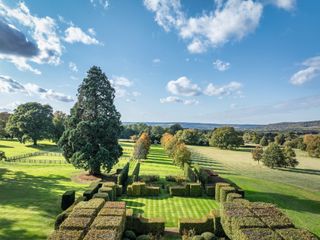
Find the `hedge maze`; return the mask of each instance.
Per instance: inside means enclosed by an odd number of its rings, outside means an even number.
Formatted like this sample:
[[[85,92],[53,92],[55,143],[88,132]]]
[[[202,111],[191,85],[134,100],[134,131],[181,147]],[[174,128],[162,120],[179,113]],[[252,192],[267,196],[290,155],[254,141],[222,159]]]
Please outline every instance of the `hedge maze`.
[[[177,231],[184,240],[212,240],[216,239],[247,240],[317,240],[316,236],[306,230],[296,228],[290,219],[273,204],[261,202],[251,202],[245,199],[245,192],[235,184],[221,177],[211,169],[193,165],[185,164],[181,175],[174,176],[144,175],[143,169],[147,163],[142,160],[133,164],[128,163],[121,169],[116,170],[117,175],[114,182],[96,182],[91,184],[81,197],[74,199],[75,193],[71,191],[65,193],[62,197],[61,207],[64,211],[57,216],[55,230],[49,238],[53,240],[71,239],[92,240],[98,239],[121,240],[143,240],[166,239],[165,231],[166,227],[177,226]]]

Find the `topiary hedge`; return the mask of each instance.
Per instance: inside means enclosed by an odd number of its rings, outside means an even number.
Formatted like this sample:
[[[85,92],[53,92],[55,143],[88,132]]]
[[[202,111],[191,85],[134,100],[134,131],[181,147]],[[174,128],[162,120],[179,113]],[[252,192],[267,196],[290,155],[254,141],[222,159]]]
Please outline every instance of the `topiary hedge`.
[[[128,186],[127,191],[127,195],[130,196],[137,196],[135,197],[142,196],[156,196],[160,195],[160,187],[156,187],[148,186],[143,182],[135,182]]]
[[[99,240],[97,239],[112,240],[119,239],[119,233],[114,229],[91,229],[86,235],[83,240]]]
[[[203,217],[205,218],[199,219],[189,219],[191,218],[185,219],[179,219],[178,224],[179,233],[182,234],[183,232],[192,230],[196,233],[194,234],[201,234],[205,232],[209,232],[213,231],[213,218]]]
[[[62,195],[61,202],[61,209],[64,210],[65,210],[73,204],[75,200],[75,191],[73,190],[69,191],[67,191]]]
[[[155,235],[162,234],[164,233],[165,225],[164,219],[160,218],[145,218],[133,214],[132,211],[127,211],[126,214],[126,229],[129,230],[133,231],[138,235],[151,233]]]
[[[57,240],[68,239],[79,240],[83,239],[84,233],[84,231],[80,230],[55,230],[48,238],[48,240]]]
[[[170,189],[169,190],[170,196],[187,196],[187,193],[186,186],[172,186],[168,188]]]
[[[134,168],[133,172],[132,173],[132,181],[134,182],[139,181],[140,164],[140,162],[138,161]]]
[[[219,202],[220,202],[220,188],[225,187],[229,187],[230,185],[230,184],[223,182],[218,182],[220,183],[216,183],[215,186],[215,200]]]
[[[189,195],[191,197],[198,197],[202,195],[202,188],[200,183],[188,183],[190,184],[186,184],[188,185],[190,190]]]
[[[235,199],[242,199],[242,196],[240,194],[231,192],[232,193],[228,193],[227,195],[226,202],[231,202]]]
[[[86,200],[90,200],[93,196],[94,194],[98,192],[99,188],[103,185],[102,184],[101,182],[94,182],[92,183],[91,183],[88,189],[84,191],[86,192],[83,193],[83,197],[84,196]]]
[[[214,197],[215,195],[215,186],[213,185],[205,185],[205,191],[207,196],[209,196]]]
[[[114,201],[116,197],[114,194],[114,190],[110,187],[102,187],[99,189],[99,193],[101,193],[108,194],[109,200]]]
[[[184,175],[187,181],[194,182],[198,181],[197,180],[197,176],[196,174],[192,169],[189,164],[185,163],[184,166]]]
[[[123,168],[119,175],[117,177],[117,183],[118,185],[122,185],[122,186],[126,185],[128,179],[129,167],[130,163],[128,161],[125,166]]]
[[[236,189],[234,187],[228,186],[224,186],[220,187],[220,203],[222,203],[226,201],[227,199],[227,195],[230,193],[236,193]]]

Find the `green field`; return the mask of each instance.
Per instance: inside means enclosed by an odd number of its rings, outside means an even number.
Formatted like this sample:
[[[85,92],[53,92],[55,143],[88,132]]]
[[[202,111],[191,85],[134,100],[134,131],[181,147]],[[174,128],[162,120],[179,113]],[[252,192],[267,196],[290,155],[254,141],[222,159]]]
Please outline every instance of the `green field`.
[[[252,160],[250,150],[246,149],[241,149],[237,151],[222,150],[211,147],[188,146],[193,151],[192,158],[193,160],[205,166],[209,166],[224,177],[229,179],[234,182],[246,191],[246,198],[253,201],[261,201],[275,203],[288,214],[296,226],[308,229],[320,237],[320,159],[308,157],[305,152],[297,151],[297,158],[300,163],[296,169],[286,168],[288,169],[270,169]]]

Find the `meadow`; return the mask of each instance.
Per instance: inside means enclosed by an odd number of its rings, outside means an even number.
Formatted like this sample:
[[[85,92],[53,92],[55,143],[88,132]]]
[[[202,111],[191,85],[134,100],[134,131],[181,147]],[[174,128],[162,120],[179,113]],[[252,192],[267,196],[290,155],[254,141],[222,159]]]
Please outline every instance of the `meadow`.
[[[235,151],[223,150],[211,147],[188,146],[192,153],[192,157],[193,163],[198,163],[204,166],[210,167],[224,177],[232,181],[245,190],[246,194],[246,198],[252,201],[263,201],[277,204],[283,210],[284,210],[297,226],[308,229],[312,232],[320,236],[320,165],[320,160],[306,155],[306,153],[296,149],[298,159],[300,163],[297,168],[270,169],[252,160],[250,149],[244,148]]]

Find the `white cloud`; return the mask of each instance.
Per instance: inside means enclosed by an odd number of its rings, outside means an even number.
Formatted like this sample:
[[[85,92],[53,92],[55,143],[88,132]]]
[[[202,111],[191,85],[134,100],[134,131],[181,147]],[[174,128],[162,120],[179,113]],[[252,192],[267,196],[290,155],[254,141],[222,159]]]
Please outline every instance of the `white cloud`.
[[[69,26],[65,31],[65,36],[64,40],[69,43],[82,43],[87,45],[91,45],[93,44],[95,45],[100,44],[98,40],[92,36],[89,35],[82,31],[82,29],[78,27],[73,26]]]
[[[96,34],[95,30],[93,28],[89,28],[88,31],[92,36],[95,36]]]
[[[196,84],[192,83],[187,77],[183,76],[176,80],[169,81],[167,85],[167,89],[170,93],[174,95],[187,96],[195,96],[200,94],[201,92],[201,91],[200,87]]]
[[[122,98],[126,97],[127,98],[126,101],[128,102],[132,102],[136,100],[133,98],[140,96],[141,94],[140,92],[136,91],[131,91],[130,87],[131,88],[134,82],[125,77],[121,76],[113,76],[111,80],[110,78],[110,82],[112,86],[115,90],[115,94],[117,98]]]
[[[103,9],[108,9],[110,5],[110,1],[108,0],[90,0],[91,4],[95,7],[99,6],[98,5],[103,7]]]
[[[297,72],[291,77],[290,82],[295,85],[301,85],[308,81],[309,81],[315,78],[320,75],[320,56],[315,56],[317,57],[310,58],[304,61],[302,64],[305,68]]]
[[[165,31],[169,31],[174,28],[182,38],[189,41],[187,49],[192,53],[202,53],[211,47],[215,48],[221,46],[231,41],[240,40],[252,32],[258,27],[263,11],[265,5],[272,4],[280,8],[287,10],[291,10],[295,4],[295,0],[266,0],[262,1],[246,0],[215,0],[215,8],[209,12],[204,12],[196,17],[186,17],[187,14],[183,12],[180,0],[144,0],[144,4],[147,9],[155,14],[155,20]]]
[[[230,64],[229,62],[225,62],[221,60],[218,59],[214,61],[213,64],[216,70],[217,69],[219,71],[225,71],[229,69],[230,68]]]
[[[26,61],[31,61],[40,64],[44,64],[44,63],[56,65],[60,63],[60,59],[62,52],[62,47],[59,36],[58,32],[58,28],[55,20],[47,16],[45,17],[41,17],[33,16],[28,8],[24,2],[20,2],[16,8],[11,8],[0,1],[0,13],[13,27],[12,23],[16,23],[26,29],[35,42],[38,49],[38,53],[32,56],[28,57],[22,57],[15,54],[4,54],[2,53],[0,58],[10,61],[16,65],[19,70],[28,70],[40,75],[40,71],[31,67]]]
[[[132,94],[135,98],[136,97],[141,96],[141,93],[137,91],[133,91]]]
[[[156,58],[151,61],[156,64],[161,62],[162,61],[158,58]]]
[[[69,62],[69,69],[74,72],[78,72],[78,69],[77,65],[73,62]]]
[[[64,102],[73,102],[74,100],[72,97],[55,91],[51,89],[46,89],[32,83],[22,84],[15,80],[7,76],[0,75],[0,92],[7,93],[22,93],[30,96],[35,95],[40,97],[46,99],[54,100]]]
[[[187,105],[195,105],[199,103],[200,102],[194,99],[190,99],[186,100],[180,98],[180,97],[173,96],[169,96],[165,98],[161,98],[160,101],[160,103],[181,103]]]
[[[229,84],[221,86],[216,86],[211,83],[208,85],[204,91],[204,94],[210,96],[223,96],[230,95],[234,93],[240,94],[241,93],[240,90],[242,88],[242,84],[238,82],[230,82]]]

